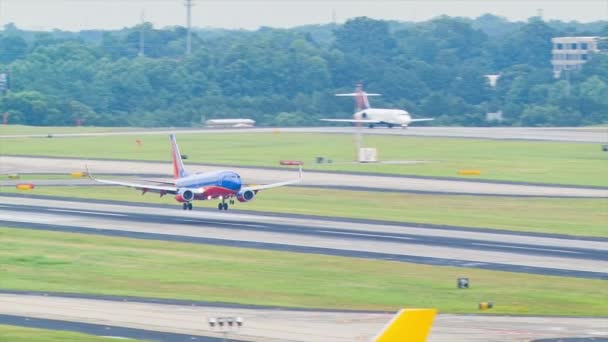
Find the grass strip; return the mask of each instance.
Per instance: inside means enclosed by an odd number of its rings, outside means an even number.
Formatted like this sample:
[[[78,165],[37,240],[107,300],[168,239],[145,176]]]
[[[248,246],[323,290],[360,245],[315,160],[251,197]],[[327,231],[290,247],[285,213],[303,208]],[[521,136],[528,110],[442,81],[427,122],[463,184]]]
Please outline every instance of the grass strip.
[[[219,134],[177,134],[182,152],[192,162],[234,165],[278,166],[279,160],[294,159],[305,161],[307,169],[364,172],[374,172],[392,174],[452,177],[458,177],[458,170],[478,170],[482,173],[474,178],[497,180],[582,185],[608,186],[608,179],[604,176],[608,172],[607,155],[596,143],[587,143],[469,139],[373,135],[364,137],[364,146],[378,148],[380,159],[384,161],[427,161],[422,163],[370,163],[366,164],[352,163],[354,156],[353,136],[345,134],[283,133],[241,133]],[[168,138],[164,135],[126,135],[43,139],[39,138],[7,139],[0,141],[0,153],[19,155],[59,156],[68,157],[153,160],[170,160]],[[332,164],[315,164],[314,159],[320,156],[333,160]],[[103,145],[103,153],[98,149]]]
[[[90,342],[105,342],[116,341],[116,338],[107,338],[94,336],[80,333],[32,328],[28,328],[6,325],[0,325],[0,341],[5,342],[63,342],[67,341]],[[127,339],[129,341],[135,341],[137,340]]]
[[[606,281],[412,264],[395,262],[281,252],[158,241],[154,241],[8,228],[0,228],[0,239],[3,243],[0,252],[0,288],[9,289],[152,297],[294,307],[376,310],[393,310],[403,307],[434,307],[445,313],[475,313],[480,301],[494,301],[495,307],[491,312],[500,314],[561,315],[608,315],[608,289]],[[471,289],[461,290],[456,288],[456,279],[462,276],[470,277]]]

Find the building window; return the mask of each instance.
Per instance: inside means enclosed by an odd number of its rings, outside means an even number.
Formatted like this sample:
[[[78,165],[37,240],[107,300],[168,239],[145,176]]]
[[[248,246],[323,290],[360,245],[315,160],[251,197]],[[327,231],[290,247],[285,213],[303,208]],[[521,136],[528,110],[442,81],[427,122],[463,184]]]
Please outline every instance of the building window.
[[[587,50],[588,48],[588,44],[586,43],[581,43],[581,49],[583,50]]]
[[[577,44],[576,43],[572,43],[571,45],[571,49],[574,50],[578,49],[577,48]]]
[[[586,61],[587,59],[588,61],[588,55],[587,54],[583,54],[582,56],[581,54],[581,59]]]
[[[563,44],[562,43],[559,43],[555,44],[555,49],[560,50],[564,49],[563,48]]]

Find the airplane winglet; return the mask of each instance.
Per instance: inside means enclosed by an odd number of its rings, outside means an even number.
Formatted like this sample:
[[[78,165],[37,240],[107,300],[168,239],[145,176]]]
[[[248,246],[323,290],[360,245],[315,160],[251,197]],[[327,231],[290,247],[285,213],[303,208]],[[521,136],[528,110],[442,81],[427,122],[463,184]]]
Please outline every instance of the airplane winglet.
[[[88,165],[89,164],[85,164],[85,168],[87,177],[91,179],[91,180],[95,180],[92,176],[89,170]]]
[[[302,170],[304,162],[297,160],[281,160],[280,163],[280,165],[285,165],[290,166],[297,165],[299,169],[299,176],[298,180],[302,180],[303,176],[303,172]]]

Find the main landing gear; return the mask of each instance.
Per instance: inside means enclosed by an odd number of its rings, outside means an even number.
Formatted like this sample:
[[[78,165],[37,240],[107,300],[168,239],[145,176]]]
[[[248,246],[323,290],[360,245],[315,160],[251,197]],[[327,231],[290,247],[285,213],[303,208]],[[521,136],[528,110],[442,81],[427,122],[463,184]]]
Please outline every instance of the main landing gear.
[[[223,203],[218,203],[218,210],[228,210],[228,203],[222,202]]]
[[[191,202],[184,202],[182,206],[183,208],[183,210],[192,210],[193,206]]]

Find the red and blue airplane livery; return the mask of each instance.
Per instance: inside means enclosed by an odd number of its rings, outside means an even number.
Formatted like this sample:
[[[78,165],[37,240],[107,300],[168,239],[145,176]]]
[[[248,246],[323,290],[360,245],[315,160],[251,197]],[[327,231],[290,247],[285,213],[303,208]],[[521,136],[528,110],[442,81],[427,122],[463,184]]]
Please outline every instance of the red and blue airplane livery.
[[[192,210],[192,201],[197,200],[208,200],[219,199],[218,210],[228,210],[228,202],[233,205],[235,197],[240,202],[248,202],[254,199],[257,193],[261,190],[279,187],[297,183],[302,180],[302,162],[291,163],[299,166],[299,177],[293,180],[271,184],[250,186],[243,184],[239,174],[232,171],[221,171],[190,174],[185,170],[181,154],[174,135],[170,134],[174,181],[168,182],[148,181],[155,184],[146,184],[100,179],[90,178],[100,183],[125,186],[141,190],[143,194],[150,192],[159,193],[161,197],[168,194],[174,195],[176,200],[181,203],[184,210]]]

